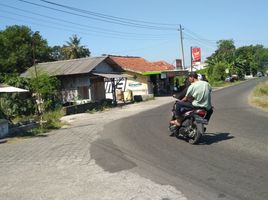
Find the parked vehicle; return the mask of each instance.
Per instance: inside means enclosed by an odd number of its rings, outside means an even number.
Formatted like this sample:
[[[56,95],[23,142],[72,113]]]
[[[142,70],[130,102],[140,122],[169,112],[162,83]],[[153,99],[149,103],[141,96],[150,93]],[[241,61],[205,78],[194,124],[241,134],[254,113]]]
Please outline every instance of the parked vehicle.
[[[169,129],[171,133],[171,136],[181,137],[188,141],[191,144],[197,144],[199,141],[202,135],[205,134],[206,129],[205,125],[208,125],[208,122],[213,112],[213,107],[212,109],[208,111],[204,109],[196,108],[195,109],[183,108],[184,110],[183,119],[180,127],[179,127],[175,125],[169,125]],[[172,113],[172,120],[175,120],[175,111],[176,101],[173,106]]]
[[[225,78],[225,82],[231,82],[238,81],[239,80],[238,75],[234,75],[236,74],[229,76]]]
[[[257,72],[257,77],[262,77],[263,75],[263,73],[261,72]]]

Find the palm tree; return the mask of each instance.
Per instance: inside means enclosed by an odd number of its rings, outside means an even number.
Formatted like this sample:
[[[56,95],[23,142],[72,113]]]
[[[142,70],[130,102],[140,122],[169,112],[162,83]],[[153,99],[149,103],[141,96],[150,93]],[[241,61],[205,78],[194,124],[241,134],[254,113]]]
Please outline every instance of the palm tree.
[[[79,37],[77,35],[73,35],[73,36],[69,38],[69,41],[67,41],[67,45],[64,45],[63,48],[63,52],[65,56],[65,59],[74,59],[79,58],[88,57],[90,56],[90,52],[89,49],[82,45],[80,45],[81,38],[77,38]]]

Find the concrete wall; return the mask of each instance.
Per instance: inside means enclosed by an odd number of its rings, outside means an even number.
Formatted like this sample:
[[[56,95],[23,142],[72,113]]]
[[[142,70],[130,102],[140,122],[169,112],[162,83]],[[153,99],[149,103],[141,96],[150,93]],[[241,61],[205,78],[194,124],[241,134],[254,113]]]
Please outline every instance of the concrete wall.
[[[149,76],[146,76],[138,74],[134,74],[129,78],[127,80],[126,86],[126,90],[131,90],[133,95],[147,95],[151,92],[149,84],[150,84],[149,79],[150,81]]]
[[[124,72],[130,76],[127,78],[123,78],[118,85],[117,88],[123,92],[126,92],[131,89],[133,97],[135,95],[148,95],[153,94],[153,86],[150,80],[150,77],[136,73],[127,71],[128,72]],[[111,82],[105,82],[106,96],[107,99],[112,99],[112,97]]]

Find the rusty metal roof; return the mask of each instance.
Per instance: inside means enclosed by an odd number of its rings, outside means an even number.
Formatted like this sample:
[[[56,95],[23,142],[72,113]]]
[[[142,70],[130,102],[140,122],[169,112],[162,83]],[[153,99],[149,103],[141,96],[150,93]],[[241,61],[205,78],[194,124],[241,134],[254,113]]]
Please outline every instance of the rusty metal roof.
[[[66,60],[51,62],[40,63],[36,65],[37,72],[38,71],[43,71],[49,74],[50,75],[58,76],[63,75],[67,75],[80,74],[89,73],[103,61],[108,57],[104,56],[102,57],[91,57],[75,59],[70,60]],[[30,67],[26,72],[21,75],[23,77],[28,77],[32,75],[35,71],[34,66]]]

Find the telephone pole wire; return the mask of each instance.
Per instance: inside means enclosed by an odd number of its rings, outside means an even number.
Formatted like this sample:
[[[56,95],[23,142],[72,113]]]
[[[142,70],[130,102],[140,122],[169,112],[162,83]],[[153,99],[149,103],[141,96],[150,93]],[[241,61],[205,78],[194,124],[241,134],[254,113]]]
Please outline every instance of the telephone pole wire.
[[[185,68],[185,63],[184,54],[183,39],[182,30],[184,30],[181,25],[180,23],[180,29],[179,27],[180,35],[181,44],[182,54],[182,61],[183,65],[182,63],[183,71]]]

